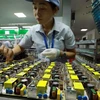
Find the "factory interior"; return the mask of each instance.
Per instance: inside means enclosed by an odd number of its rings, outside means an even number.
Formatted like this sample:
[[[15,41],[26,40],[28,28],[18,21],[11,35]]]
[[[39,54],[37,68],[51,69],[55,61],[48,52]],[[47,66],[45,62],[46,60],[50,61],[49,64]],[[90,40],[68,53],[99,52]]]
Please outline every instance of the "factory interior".
[[[0,100],[56,100],[100,100],[100,0],[0,0]],[[63,49],[54,49],[56,54],[50,54],[46,57],[42,57],[42,56],[38,54],[37,50],[38,46],[42,51],[42,46],[48,42],[50,46],[49,37],[49,31],[47,37],[48,41],[43,40],[40,44],[36,44],[35,41],[39,42],[42,37],[36,37],[36,35],[30,38],[31,34],[35,34],[36,30],[32,30],[33,26],[39,25],[34,15],[36,8],[34,8],[34,4],[38,8],[38,4],[35,3],[40,2],[45,2],[49,4],[54,3],[59,3],[56,1],[60,1],[59,11],[54,16],[55,22],[57,21],[64,24],[72,30],[72,33],[75,38],[75,44],[73,49],[69,46],[69,51],[59,51]],[[66,56],[65,58],[61,56],[60,60],[52,60],[47,58],[53,56],[59,57],[58,54],[61,55]],[[13,56],[11,61],[7,63],[8,51],[12,51]],[[15,53],[13,48],[18,47],[16,46],[20,47],[21,53]],[[67,54],[71,51],[72,53],[75,49],[75,56],[70,58]],[[26,43],[26,45],[24,49],[19,46],[21,44],[22,47]],[[31,44],[30,40],[27,40],[27,37],[31,39],[33,44]],[[74,45],[70,43],[74,40],[70,40],[68,45],[72,45]],[[62,34],[68,34],[66,33],[63,30]],[[57,46],[62,45],[58,42]],[[47,51],[49,48],[44,47]],[[48,12],[48,16],[52,13]],[[41,21],[41,17],[41,13],[39,21]],[[65,41],[61,40],[59,36],[59,41]],[[31,30],[34,33],[30,33]],[[19,12],[20,16],[17,15]],[[55,40],[56,39],[52,39],[52,41]],[[43,54],[45,50],[41,53]],[[64,45],[67,45],[67,42]],[[58,28],[60,29],[62,26]],[[49,47],[53,49],[53,47]],[[53,41],[52,44],[53,46]]]

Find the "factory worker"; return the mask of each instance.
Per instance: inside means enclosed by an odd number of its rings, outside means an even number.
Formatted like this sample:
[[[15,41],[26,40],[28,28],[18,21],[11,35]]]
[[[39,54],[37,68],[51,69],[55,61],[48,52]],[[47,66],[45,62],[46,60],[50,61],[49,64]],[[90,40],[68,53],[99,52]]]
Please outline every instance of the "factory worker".
[[[7,47],[10,48],[12,47],[12,43],[11,45],[10,41],[3,41],[2,44]]]
[[[60,8],[60,1],[58,0],[28,0],[26,1],[32,2],[33,6],[33,12],[36,19],[38,23],[37,25],[33,25],[31,28],[25,35],[18,45],[17,45],[12,49],[10,49],[6,47],[3,45],[0,47],[0,52],[2,53],[6,56],[6,60],[9,61],[11,61],[14,55],[18,54],[24,50],[25,49],[30,48],[35,42],[36,46],[36,49],[39,55],[43,55],[42,56],[47,58],[51,60],[57,59],[61,57],[63,58],[64,56],[66,59],[70,58],[75,57],[76,52],[75,51],[75,39],[74,35],[69,26],[68,26],[63,23],[59,22],[54,19],[54,17]]]

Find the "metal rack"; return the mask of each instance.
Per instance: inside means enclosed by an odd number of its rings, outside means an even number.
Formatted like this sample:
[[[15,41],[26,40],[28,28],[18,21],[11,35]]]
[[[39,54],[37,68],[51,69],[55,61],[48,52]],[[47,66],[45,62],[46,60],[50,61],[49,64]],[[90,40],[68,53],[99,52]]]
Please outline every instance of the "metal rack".
[[[81,55],[85,57],[89,57],[88,58],[90,57],[90,60],[92,58],[94,63],[96,63],[100,62],[100,39],[97,39],[93,40],[83,40],[79,42],[76,42],[77,48],[76,47],[77,54]]]
[[[92,14],[96,25],[99,32],[100,32],[100,0],[96,0],[92,2]]]

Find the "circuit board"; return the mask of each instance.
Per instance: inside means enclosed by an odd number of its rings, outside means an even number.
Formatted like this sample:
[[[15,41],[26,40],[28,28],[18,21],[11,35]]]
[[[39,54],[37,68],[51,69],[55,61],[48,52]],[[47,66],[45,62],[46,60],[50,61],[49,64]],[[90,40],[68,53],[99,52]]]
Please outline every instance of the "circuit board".
[[[52,62],[52,63],[43,62],[37,61],[39,62],[34,63],[31,61],[16,61],[18,62],[14,62],[11,64],[5,64],[1,63],[0,76],[1,76],[0,79],[1,80],[0,84],[0,88],[1,94],[6,95],[14,96],[19,96],[29,98],[45,99],[50,100],[50,99],[65,100],[66,94],[66,89],[65,91],[66,86],[65,81],[65,77],[64,72],[65,74],[65,69],[64,64]]]
[[[25,98],[46,99],[44,100],[78,100],[78,98],[82,98],[83,100],[87,100],[93,96],[94,96],[95,93],[95,98],[97,98],[97,93],[95,90],[96,85],[96,81],[93,83],[91,79],[91,81],[89,81],[90,79],[88,76],[86,69],[81,69],[85,67],[82,67],[80,70],[80,67],[74,63],[75,64],[71,64],[68,62],[64,63],[66,64],[59,62],[44,62],[38,61],[34,63],[33,61],[21,60],[19,61],[14,61],[10,64],[8,64],[0,63],[0,93],[5,96],[15,96]],[[99,79],[97,75],[95,79]],[[88,65],[82,64],[82,65],[86,66]],[[91,88],[91,89],[88,88],[92,87]],[[92,94],[92,95],[89,94],[93,93]],[[86,98],[88,99],[83,99]],[[98,100],[100,99],[95,99]],[[91,84],[92,82],[93,84]],[[99,97],[99,94],[98,95]]]

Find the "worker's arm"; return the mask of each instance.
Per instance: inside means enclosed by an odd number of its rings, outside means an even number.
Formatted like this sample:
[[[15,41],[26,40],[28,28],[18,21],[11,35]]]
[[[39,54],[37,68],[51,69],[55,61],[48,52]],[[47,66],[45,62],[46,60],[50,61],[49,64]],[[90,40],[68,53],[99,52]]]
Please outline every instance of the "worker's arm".
[[[69,58],[75,58],[76,52],[76,50],[74,49],[68,49],[65,51],[60,51],[60,54],[61,56],[65,53],[68,59]]]
[[[75,49],[71,49],[66,51],[62,51],[58,49],[54,48],[49,48],[51,49],[45,49],[41,54],[46,57],[50,59],[54,59],[60,56],[61,57],[65,57],[66,56],[66,58],[74,58],[76,54],[76,53]],[[67,55],[65,55],[65,54],[66,54]]]
[[[23,50],[24,52],[24,47],[23,49],[20,45],[16,45],[12,50],[14,55],[16,55],[22,52]]]
[[[20,53],[24,50],[21,46],[17,45],[12,49],[5,47],[7,46],[2,45],[0,48],[0,53],[4,55],[6,57],[6,61],[9,62],[13,60],[15,54],[16,55]]]

